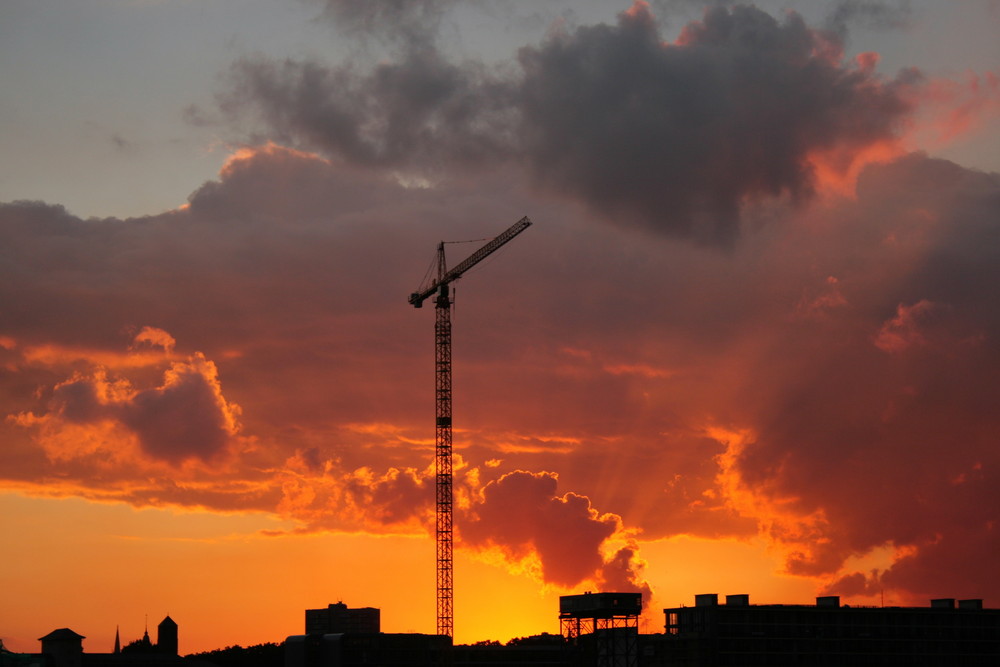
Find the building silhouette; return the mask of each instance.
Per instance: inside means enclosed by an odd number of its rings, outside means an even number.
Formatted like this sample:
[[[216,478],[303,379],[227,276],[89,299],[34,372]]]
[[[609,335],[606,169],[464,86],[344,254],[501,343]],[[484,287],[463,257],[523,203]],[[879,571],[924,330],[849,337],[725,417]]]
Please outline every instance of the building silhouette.
[[[982,600],[937,599],[926,607],[873,607],[842,605],[838,596],[817,597],[815,605],[750,604],[749,595],[727,595],[724,605],[719,603],[717,594],[696,595],[694,607],[665,608],[664,664],[680,667],[709,666],[716,667],[765,665],[771,667],[790,665],[830,666],[865,665],[917,667],[927,665],[1000,665],[1000,609],[983,609]]]
[[[168,615],[157,625],[157,648],[159,653],[166,655],[178,656],[178,624]]]
[[[153,656],[167,658],[178,656],[178,626],[168,614],[157,626],[157,639],[156,643],[151,642],[147,628],[142,638],[129,643],[119,649],[120,641],[117,630],[114,655],[129,656]]]
[[[625,593],[587,593],[580,595],[561,596],[559,613],[561,633],[579,662],[604,667],[637,667],[639,658],[638,631],[639,619],[642,609],[642,593]]]
[[[312,635],[353,633],[367,633],[374,634],[380,632],[380,609],[368,607],[354,609],[348,608],[342,601],[320,609],[306,609],[305,614],[305,634]]]
[[[116,629],[114,650],[110,653],[84,653],[82,642],[86,638],[68,628],[58,629],[40,638],[41,652],[37,655],[39,667],[148,667],[152,665],[167,667],[180,664],[182,660],[178,654],[178,625],[168,616],[157,626],[157,643],[152,643],[147,630],[142,638],[121,646],[119,633]]]
[[[637,627],[642,605],[641,594],[604,592],[560,597],[560,635],[539,635],[502,644],[489,641],[453,647],[447,635],[401,635],[362,632],[312,633],[288,638],[285,643],[285,667],[400,666],[448,665],[455,667],[533,665],[537,667],[719,667],[848,666],[913,667],[949,665],[973,666],[1000,665],[1000,609],[984,609],[981,600],[937,599],[925,607],[876,607],[841,605],[839,596],[818,597],[815,604],[751,604],[749,594],[728,595],[721,604],[717,594],[696,595],[694,607],[665,608],[663,634],[640,634]],[[335,613],[343,616],[347,607],[340,605]]]
[[[448,635],[381,633],[378,608],[349,609],[339,602],[324,609],[306,610],[306,626],[317,631],[288,637],[280,649],[268,652],[232,651],[217,663],[226,667],[346,667],[359,666],[456,667],[533,665],[537,667],[713,667],[854,666],[907,667],[1000,665],[1000,609],[985,609],[980,599],[936,599],[922,607],[882,607],[842,605],[839,596],[817,597],[815,604],[751,604],[749,595],[696,594],[693,605],[664,609],[664,634],[640,634],[637,626],[643,603],[639,594],[606,592],[560,597],[560,635],[543,634],[512,640],[503,645],[492,640],[454,647]],[[122,646],[117,631],[113,653],[88,653],[83,650],[84,636],[62,627],[40,638],[40,654],[13,654],[0,648],[0,667],[183,667],[212,667],[212,655],[178,657],[178,626],[168,615],[158,626],[155,645],[146,631],[141,639]]]
[[[320,609],[306,609],[305,614],[305,634],[288,637],[285,641],[285,667],[324,667],[336,665],[439,665],[446,658],[451,647],[451,639],[445,636],[416,634],[390,634],[380,632],[380,610],[376,608],[348,608],[342,601]]]
[[[83,662],[83,655],[82,640],[86,638],[68,628],[62,628],[53,631],[40,638],[41,646],[41,654],[53,663],[54,667],[81,667]]]

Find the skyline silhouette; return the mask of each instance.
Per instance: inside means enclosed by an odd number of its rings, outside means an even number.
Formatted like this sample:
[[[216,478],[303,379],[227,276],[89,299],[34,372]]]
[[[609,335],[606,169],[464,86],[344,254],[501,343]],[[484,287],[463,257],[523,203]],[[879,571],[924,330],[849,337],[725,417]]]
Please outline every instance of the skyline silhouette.
[[[392,665],[409,666],[499,664],[642,667],[745,667],[749,665],[897,665],[904,666],[948,664],[993,665],[1000,656],[1000,609],[985,609],[981,599],[938,598],[921,607],[842,605],[839,596],[818,596],[813,604],[756,604],[748,594],[695,594],[694,605],[663,609],[664,626],[652,634],[640,630],[639,616],[646,612],[641,592],[587,592],[560,597],[558,611],[560,634],[543,633],[502,642],[487,640],[455,645],[447,634],[384,633],[380,627],[381,610],[369,607],[351,608],[342,602],[304,611],[304,634],[291,635],[283,640],[245,647],[235,646],[184,655],[184,663],[193,667],[323,667],[329,665]],[[135,667],[179,665],[178,625],[168,616],[158,624],[155,644],[147,634],[119,649],[117,630],[113,654],[86,652],[82,644],[85,637],[65,627],[41,636],[41,653],[23,655],[0,650],[0,666],[44,664],[54,667]]]

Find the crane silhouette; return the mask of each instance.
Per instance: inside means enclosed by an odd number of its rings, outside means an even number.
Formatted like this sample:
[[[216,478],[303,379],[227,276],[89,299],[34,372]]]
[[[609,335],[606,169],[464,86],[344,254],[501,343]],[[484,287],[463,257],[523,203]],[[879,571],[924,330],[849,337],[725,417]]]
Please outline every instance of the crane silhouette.
[[[437,247],[437,276],[429,285],[410,295],[409,303],[417,308],[422,307],[424,301],[436,293],[435,350],[436,424],[435,449],[437,612],[437,634],[453,637],[453,480],[452,453],[452,379],[451,328],[452,282],[523,231],[533,223],[525,216],[453,268],[447,270],[443,240]]]

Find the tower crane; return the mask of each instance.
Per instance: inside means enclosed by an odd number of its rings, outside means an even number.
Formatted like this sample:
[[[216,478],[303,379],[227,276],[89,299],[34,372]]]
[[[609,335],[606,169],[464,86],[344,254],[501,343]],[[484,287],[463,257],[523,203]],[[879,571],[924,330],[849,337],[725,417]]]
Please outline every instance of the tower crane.
[[[437,614],[437,634],[453,637],[453,479],[452,456],[452,392],[451,325],[452,283],[473,267],[530,226],[532,222],[525,216],[453,268],[447,269],[443,242],[439,243],[437,253],[437,276],[430,285],[409,296],[409,303],[417,308],[422,307],[424,301],[436,293],[435,350],[436,424],[435,447]]]

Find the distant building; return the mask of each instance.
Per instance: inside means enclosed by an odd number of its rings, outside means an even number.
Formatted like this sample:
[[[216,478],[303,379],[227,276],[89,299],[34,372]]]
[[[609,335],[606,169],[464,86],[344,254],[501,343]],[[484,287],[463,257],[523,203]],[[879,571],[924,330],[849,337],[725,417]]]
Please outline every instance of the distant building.
[[[168,615],[157,625],[157,642],[156,646],[160,654],[178,656],[178,624]]]
[[[178,655],[178,625],[167,615],[157,628],[157,643],[152,643],[147,630],[142,638],[131,642],[122,647],[117,629],[115,637],[115,647],[113,653],[87,653],[83,651],[82,641],[85,637],[67,628],[58,629],[41,638],[41,653],[37,655],[47,667],[148,667],[152,665],[161,665],[167,667],[180,663],[181,659]]]
[[[115,654],[120,654],[125,656],[142,654],[148,656],[153,655],[157,656],[174,657],[178,656],[178,624],[168,615],[157,625],[157,640],[154,644],[149,637],[148,630],[144,631],[143,637],[127,644],[119,650],[120,641],[116,630],[116,649]]]
[[[561,634],[572,647],[576,655],[576,662],[599,667],[637,667],[639,663],[638,624],[642,609],[642,595],[636,592],[603,592],[561,596],[559,613]]]
[[[128,643],[120,650],[115,653],[121,655],[150,654],[154,654],[159,652],[157,646],[150,639],[147,628],[142,638]]]
[[[660,664],[682,667],[734,667],[800,665],[821,666],[865,665],[918,667],[934,665],[991,666],[1000,664],[1000,609],[983,609],[981,600],[932,600],[930,607],[870,607],[841,605],[838,596],[818,597],[815,605],[750,604],[748,595],[729,595],[721,605],[716,594],[696,595],[694,607],[665,608],[666,625]]]
[[[62,628],[53,631],[40,638],[42,655],[47,657],[55,667],[82,667],[83,653],[82,641],[85,637],[67,628]]]
[[[343,602],[339,602],[322,609],[306,609],[305,614],[305,634],[310,635],[339,634],[345,633],[358,634],[376,634],[380,632],[380,609],[368,607],[354,609],[348,608]]]

